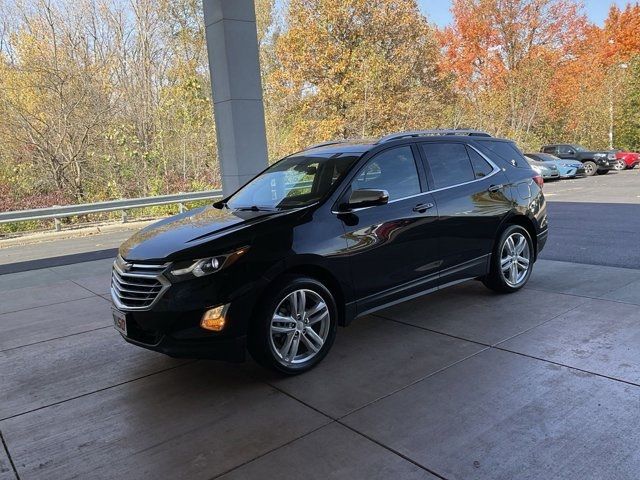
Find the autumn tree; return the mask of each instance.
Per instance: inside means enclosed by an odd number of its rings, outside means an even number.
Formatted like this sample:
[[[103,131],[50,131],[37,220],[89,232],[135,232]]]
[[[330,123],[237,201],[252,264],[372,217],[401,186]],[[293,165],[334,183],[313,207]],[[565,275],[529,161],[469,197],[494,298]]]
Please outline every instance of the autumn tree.
[[[442,31],[438,38],[446,54],[441,69],[455,72],[457,88],[464,100],[465,122],[526,143],[544,117],[544,110],[550,99],[547,95],[556,69],[572,57],[574,46],[583,38],[586,20],[580,3],[568,0],[454,0],[452,6],[453,24]]]
[[[433,31],[419,11],[414,0],[290,0],[284,20],[286,28],[274,38],[274,66],[266,80],[268,93],[278,98],[277,107],[282,118],[286,119],[281,133],[283,140],[279,153],[331,138],[366,137],[394,130],[429,127],[443,124],[445,83],[437,69],[439,54]]]

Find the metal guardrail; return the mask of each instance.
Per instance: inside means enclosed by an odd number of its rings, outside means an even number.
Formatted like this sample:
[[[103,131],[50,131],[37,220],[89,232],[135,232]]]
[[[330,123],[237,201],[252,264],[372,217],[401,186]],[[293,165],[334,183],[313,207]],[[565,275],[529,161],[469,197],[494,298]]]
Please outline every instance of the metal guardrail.
[[[222,196],[222,190],[205,191],[129,199],[118,200],[66,206],[58,206],[27,210],[4,212],[0,213],[0,224],[39,220],[54,219],[56,231],[61,229],[61,219],[80,215],[118,211],[122,211],[122,221],[126,223],[128,218],[128,211],[133,209],[159,205],[178,204],[180,212],[184,211],[184,204],[187,202],[214,199]]]

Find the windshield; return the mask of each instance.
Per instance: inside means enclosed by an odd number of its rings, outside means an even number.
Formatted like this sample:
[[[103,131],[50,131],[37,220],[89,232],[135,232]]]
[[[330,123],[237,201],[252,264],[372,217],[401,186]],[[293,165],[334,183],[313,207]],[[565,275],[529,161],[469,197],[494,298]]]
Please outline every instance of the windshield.
[[[268,210],[303,207],[323,199],[354,162],[358,159],[360,155],[333,153],[332,154],[289,157],[273,165],[234,194],[227,202],[227,207],[233,209]]]
[[[586,152],[589,151],[585,148],[579,145],[575,145],[574,147],[576,151],[582,152]]]

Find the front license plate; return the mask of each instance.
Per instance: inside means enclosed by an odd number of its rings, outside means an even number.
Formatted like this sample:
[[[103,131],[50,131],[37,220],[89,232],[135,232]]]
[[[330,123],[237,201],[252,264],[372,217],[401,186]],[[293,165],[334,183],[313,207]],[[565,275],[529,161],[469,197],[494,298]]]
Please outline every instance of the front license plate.
[[[127,331],[126,314],[114,309],[112,312],[114,324],[115,329],[123,335],[127,337]]]

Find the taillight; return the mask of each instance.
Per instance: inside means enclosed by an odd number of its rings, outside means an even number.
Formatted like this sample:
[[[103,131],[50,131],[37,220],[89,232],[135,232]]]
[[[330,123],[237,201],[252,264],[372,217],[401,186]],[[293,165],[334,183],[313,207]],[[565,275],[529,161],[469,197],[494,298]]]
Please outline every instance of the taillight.
[[[534,175],[532,178],[537,185],[542,188],[544,184],[544,181],[542,176],[540,175]]]

